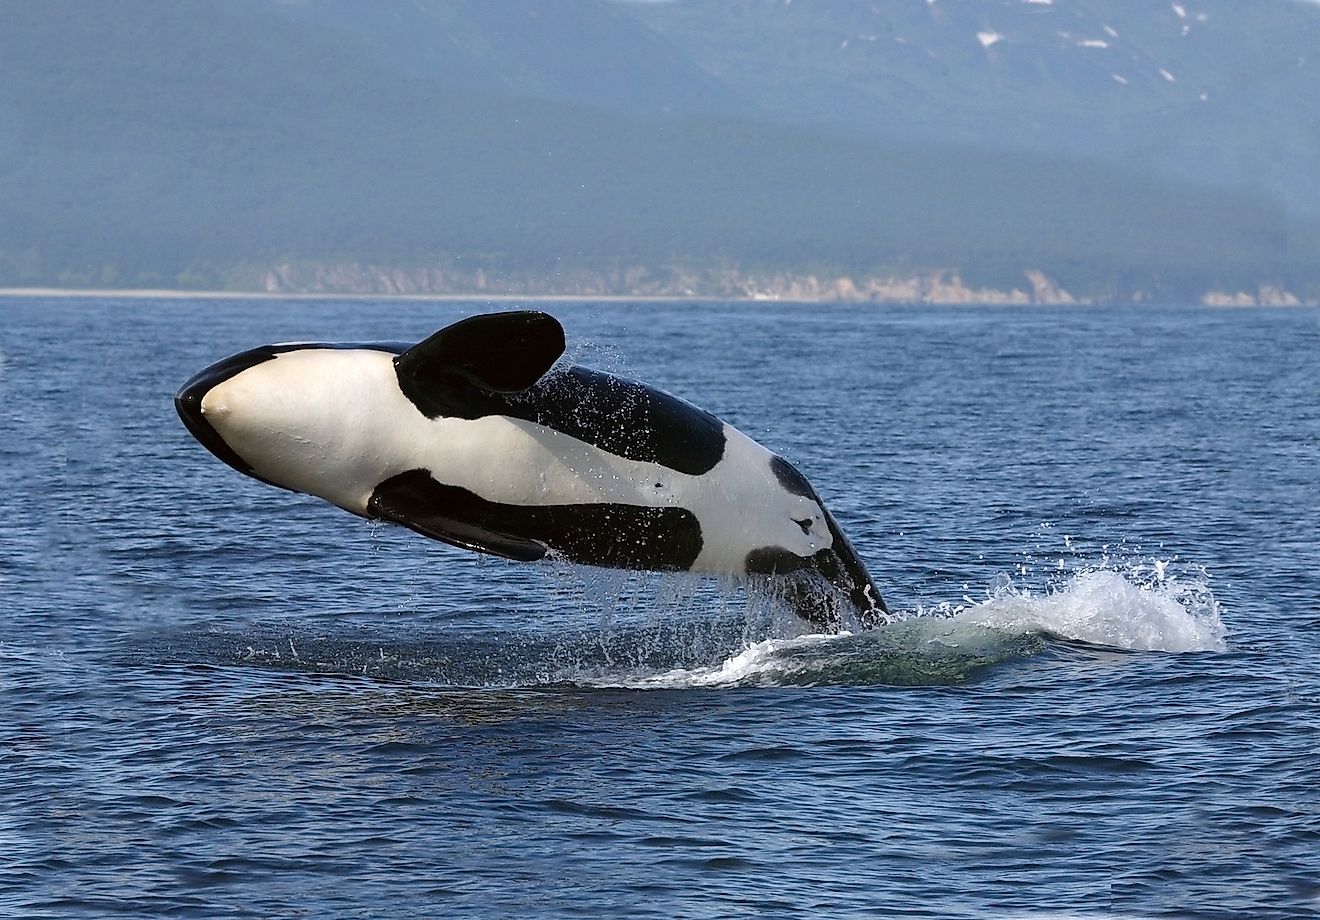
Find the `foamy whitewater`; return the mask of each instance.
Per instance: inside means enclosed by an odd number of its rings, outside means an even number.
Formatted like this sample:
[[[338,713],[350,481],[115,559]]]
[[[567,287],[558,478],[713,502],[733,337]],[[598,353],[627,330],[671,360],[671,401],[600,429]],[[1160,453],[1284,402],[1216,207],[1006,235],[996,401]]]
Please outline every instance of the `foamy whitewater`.
[[[1015,586],[1008,575],[995,579],[985,600],[896,616],[895,622],[867,634],[807,634],[756,640],[714,666],[671,669],[658,674],[587,678],[587,685],[656,689],[729,686],[778,682],[790,678],[797,683],[814,671],[824,671],[869,645],[892,653],[903,648],[915,656],[962,651],[982,657],[990,644],[1036,635],[1128,651],[1179,653],[1225,650],[1225,631],[1218,604],[1204,576],[1182,578],[1167,574],[1167,562],[1137,565],[1124,570],[1098,569],[1075,573],[1060,586],[1037,593]]]
[[[1062,588],[1038,594],[1014,588],[1011,582],[997,586],[989,598],[957,613],[945,621],[931,620],[932,638],[950,639],[963,626],[978,626],[1013,632],[1039,632],[1060,638],[1086,642],[1122,650],[1175,652],[1220,651],[1225,650],[1225,629],[1216,600],[1204,578],[1164,577],[1165,563],[1156,563],[1152,570],[1159,574],[1149,578],[1142,568],[1127,572],[1100,570],[1081,572],[1071,577]],[[942,632],[946,624],[952,631]]]

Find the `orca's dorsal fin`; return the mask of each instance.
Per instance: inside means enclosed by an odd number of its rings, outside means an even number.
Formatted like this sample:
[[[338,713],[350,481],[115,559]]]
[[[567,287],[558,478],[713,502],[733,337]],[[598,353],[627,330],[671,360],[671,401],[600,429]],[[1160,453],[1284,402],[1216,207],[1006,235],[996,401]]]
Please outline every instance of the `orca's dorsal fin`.
[[[470,317],[446,327],[397,356],[394,361],[398,374],[422,384],[467,384],[493,393],[515,393],[529,388],[543,376],[563,353],[565,344],[563,327],[552,315],[536,311],[514,311]]]

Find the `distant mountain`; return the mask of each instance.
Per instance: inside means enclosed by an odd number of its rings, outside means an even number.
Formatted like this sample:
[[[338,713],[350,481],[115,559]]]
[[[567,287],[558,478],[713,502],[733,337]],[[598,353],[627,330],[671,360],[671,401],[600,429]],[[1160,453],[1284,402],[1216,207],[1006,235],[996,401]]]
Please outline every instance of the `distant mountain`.
[[[253,1],[293,21],[332,29],[392,70],[452,86],[498,91],[632,114],[716,114],[795,125],[810,125],[882,138],[1099,158],[1194,181],[1271,192],[1282,205],[1312,216],[1320,213],[1320,4],[1289,0],[1191,0],[1135,3],[1113,0],[680,0],[670,2],[566,0],[433,0],[374,7],[349,0]]]
[[[1268,193],[1282,206],[1314,217],[1320,210],[1320,4],[1295,0],[1010,0],[684,0],[673,3],[624,3],[640,21],[684,50],[692,62],[718,77],[730,93],[749,99],[764,116],[795,123],[809,121],[887,137],[1086,156],[1189,180]]]
[[[671,111],[732,114],[748,106],[685,50],[637,19],[629,5],[591,0],[418,0],[407,3],[367,4],[357,0],[238,0],[255,13],[271,13],[298,25],[327,30],[375,63],[396,73],[437,83],[452,89],[546,99],[643,116]]]
[[[1320,11],[1283,0],[1159,7],[1112,2],[851,2],[455,0],[369,5],[340,0],[45,0],[0,2],[0,284],[626,292],[748,289],[753,276],[808,294],[800,279],[853,278],[828,290],[865,289],[862,279],[951,278],[976,290],[1057,290],[1092,298],[1193,298],[1211,291],[1287,290],[1320,297],[1320,207],[1305,159],[1316,150],[1317,75],[1306,54]]]

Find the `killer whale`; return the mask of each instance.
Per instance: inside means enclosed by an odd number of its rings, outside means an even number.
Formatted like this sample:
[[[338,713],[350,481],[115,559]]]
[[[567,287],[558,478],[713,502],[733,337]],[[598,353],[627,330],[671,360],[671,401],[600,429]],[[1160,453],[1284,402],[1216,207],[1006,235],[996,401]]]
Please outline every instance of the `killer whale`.
[[[188,431],[221,461],[267,484],[320,497],[359,516],[396,523],[443,543],[521,561],[536,561],[551,553],[577,563],[623,569],[724,573],[744,577],[774,576],[799,614],[817,626],[838,630],[850,614],[865,627],[888,621],[887,608],[856,552],[807,479],[795,467],[712,414],[656,387],[589,368],[558,364],[565,347],[563,328],[554,317],[536,310],[478,315],[453,323],[416,345],[401,343],[266,345],[225,358],[190,378],[175,395],[176,409]]]

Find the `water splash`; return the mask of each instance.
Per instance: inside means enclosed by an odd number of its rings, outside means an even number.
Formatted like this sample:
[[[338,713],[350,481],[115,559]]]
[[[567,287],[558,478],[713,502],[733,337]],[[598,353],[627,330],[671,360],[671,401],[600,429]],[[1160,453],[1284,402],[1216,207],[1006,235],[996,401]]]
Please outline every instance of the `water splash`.
[[[995,666],[1039,655],[1059,639],[1128,651],[1189,652],[1224,650],[1225,626],[1203,570],[1157,561],[1114,567],[1105,565],[1062,576],[1056,584],[1032,588],[1003,573],[992,580],[981,599],[909,611],[887,626],[855,634],[803,634],[800,620],[770,615],[767,597],[743,596],[744,607],[708,584],[685,581],[660,593],[652,581],[610,584],[638,590],[615,594],[623,622],[605,615],[596,626],[565,631],[562,625],[513,633],[476,627],[435,632],[418,623],[411,635],[396,633],[384,643],[369,625],[335,635],[300,632],[296,624],[236,634],[214,633],[168,644],[191,659],[273,669],[348,674],[436,686],[494,689],[542,687],[620,688],[646,690],[781,685],[948,685],[975,680]],[[546,598],[551,607],[576,606],[583,599],[569,580]]]
[[[1126,650],[1175,652],[1224,651],[1226,630],[1205,573],[1194,569],[1184,576],[1170,574],[1168,561],[1130,565],[1124,569],[1098,568],[1073,573],[1061,585],[1038,592],[1016,586],[1010,576],[997,576],[982,602],[933,612],[946,618],[951,627],[970,625],[1012,632],[1029,631]]]
[[[1204,571],[1192,569],[1182,576],[1170,574],[1168,562],[1158,561],[1117,569],[1099,568],[1077,572],[1061,584],[1038,592],[1015,585],[1008,574],[994,578],[984,601],[917,611],[888,626],[863,634],[809,635],[753,641],[720,662],[696,667],[679,667],[656,673],[619,673],[583,679],[584,684],[642,689],[676,689],[737,686],[830,683],[940,684],[965,682],[994,665],[1039,654],[1053,637],[1128,651],[1192,652],[1224,650],[1226,629]]]
[[[845,640],[852,635],[845,633],[837,635],[809,634],[790,638],[768,639],[753,643],[734,655],[714,665],[691,668],[673,668],[661,673],[605,676],[586,682],[596,686],[641,689],[677,689],[727,686],[761,682],[781,683],[814,663],[819,670],[819,661],[795,662],[789,653],[807,651],[819,652],[831,644]]]

